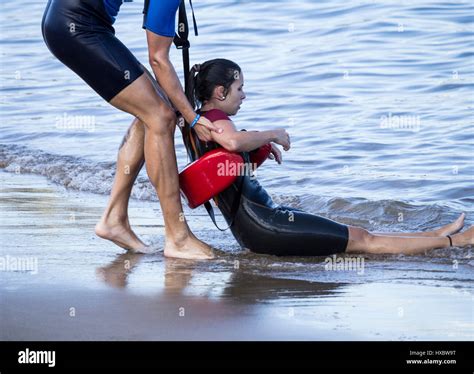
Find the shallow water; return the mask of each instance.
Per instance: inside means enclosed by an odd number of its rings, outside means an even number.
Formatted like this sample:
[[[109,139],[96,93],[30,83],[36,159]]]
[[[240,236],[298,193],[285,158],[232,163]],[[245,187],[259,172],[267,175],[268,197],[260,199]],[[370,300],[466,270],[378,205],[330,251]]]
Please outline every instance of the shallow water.
[[[125,253],[117,247],[94,236],[92,228],[102,212],[107,197],[61,188],[39,176],[0,172],[1,183],[0,204],[1,211],[0,234],[2,238],[0,282],[0,340],[318,340],[472,340],[474,328],[472,308],[474,291],[473,268],[470,251],[458,249],[432,251],[429,256],[362,256],[361,266],[336,271],[326,267],[326,258],[281,258],[257,255],[241,251],[228,233],[218,232],[209,227],[207,216],[189,213],[191,228],[210,244],[221,249],[215,261],[188,261],[165,258],[162,254],[162,225],[156,225],[162,213],[147,202],[133,201],[131,207],[132,224],[139,235],[157,249],[157,253],[145,256]]]

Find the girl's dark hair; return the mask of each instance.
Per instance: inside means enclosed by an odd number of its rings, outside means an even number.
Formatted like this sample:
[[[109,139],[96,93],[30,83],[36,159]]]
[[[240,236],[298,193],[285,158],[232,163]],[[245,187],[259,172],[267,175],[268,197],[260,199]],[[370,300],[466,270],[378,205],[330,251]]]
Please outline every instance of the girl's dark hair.
[[[196,109],[212,97],[213,91],[216,86],[224,86],[224,95],[227,95],[229,88],[234,81],[239,78],[239,74],[241,73],[241,68],[235,63],[226,59],[214,59],[205,62],[201,65],[197,64],[192,67],[189,74],[186,95],[193,108]]]

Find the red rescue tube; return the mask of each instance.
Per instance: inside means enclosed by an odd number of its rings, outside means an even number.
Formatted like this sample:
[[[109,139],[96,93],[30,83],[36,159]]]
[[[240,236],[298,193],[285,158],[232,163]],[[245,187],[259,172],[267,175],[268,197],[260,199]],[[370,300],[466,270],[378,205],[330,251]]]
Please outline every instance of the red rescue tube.
[[[221,148],[210,151],[184,168],[179,175],[180,188],[183,196],[192,210],[209,200],[229,187],[236,179],[240,175],[240,171],[244,168],[244,160],[239,154],[233,153]]]
[[[272,144],[268,143],[253,151],[249,152],[249,157],[252,164],[256,164],[256,167],[258,167],[267,159],[270,154],[271,150],[271,145]]]

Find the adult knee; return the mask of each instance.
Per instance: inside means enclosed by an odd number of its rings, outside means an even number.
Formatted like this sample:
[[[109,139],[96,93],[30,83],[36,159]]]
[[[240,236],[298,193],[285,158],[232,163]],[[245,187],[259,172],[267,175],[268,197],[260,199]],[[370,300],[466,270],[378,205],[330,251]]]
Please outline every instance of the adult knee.
[[[171,108],[163,106],[160,110],[155,111],[151,113],[145,118],[143,120],[147,129],[158,135],[169,135],[170,133],[174,133],[177,121],[177,118],[175,113]]]

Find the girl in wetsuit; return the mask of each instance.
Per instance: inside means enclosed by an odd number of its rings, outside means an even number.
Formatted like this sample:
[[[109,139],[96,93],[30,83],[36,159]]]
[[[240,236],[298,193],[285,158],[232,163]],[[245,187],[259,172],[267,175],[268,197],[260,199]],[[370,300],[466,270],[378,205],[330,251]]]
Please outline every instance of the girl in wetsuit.
[[[155,187],[162,209],[165,226],[165,242],[164,255],[172,257],[199,259],[213,258],[212,249],[193,235],[183,217],[174,145],[174,134],[176,123],[175,107],[187,121],[197,123],[196,130],[203,137],[208,137],[210,130],[217,130],[210,121],[197,115],[186,98],[174,68],[169,59],[169,50],[175,34],[175,17],[181,0],[145,0],[143,27],[146,31],[149,61],[156,79],[141,64],[130,51],[115,35],[113,24],[123,0],[48,0],[42,21],[42,32],[45,43],[54,56],[78,75],[101,97],[116,108],[131,114],[135,117],[119,150],[116,173],[108,206],[95,229],[96,234],[126,249],[137,252],[147,252],[151,250],[131,230],[128,217],[128,203],[133,184],[146,159],[146,167],[151,183]],[[166,95],[159,93],[158,81]]]
[[[217,196],[216,203],[228,223],[232,232],[240,245],[254,252],[283,256],[316,256],[333,254],[342,252],[383,253],[400,253],[411,254],[422,253],[427,250],[452,246],[465,246],[473,244],[474,225],[463,233],[454,234],[460,231],[463,226],[464,213],[453,223],[429,232],[395,233],[374,233],[358,227],[346,225],[296,209],[277,205],[255,178],[245,175],[239,177],[235,183]],[[238,131],[229,117],[237,113],[245,97],[243,89],[244,81],[243,73],[238,65],[231,61],[223,59],[215,59],[193,67],[189,76],[187,97],[196,109],[200,104],[199,111],[217,126],[225,130],[221,134],[211,133],[212,141],[199,141],[199,137],[193,134],[199,143],[202,154],[219,146],[233,152],[255,152],[257,148],[271,142],[271,157],[281,164],[281,154],[276,144],[282,145],[285,150],[290,149],[290,139],[286,131],[279,129],[264,131]],[[240,198],[238,209],[234,214],[232,207],[236,198]]]

